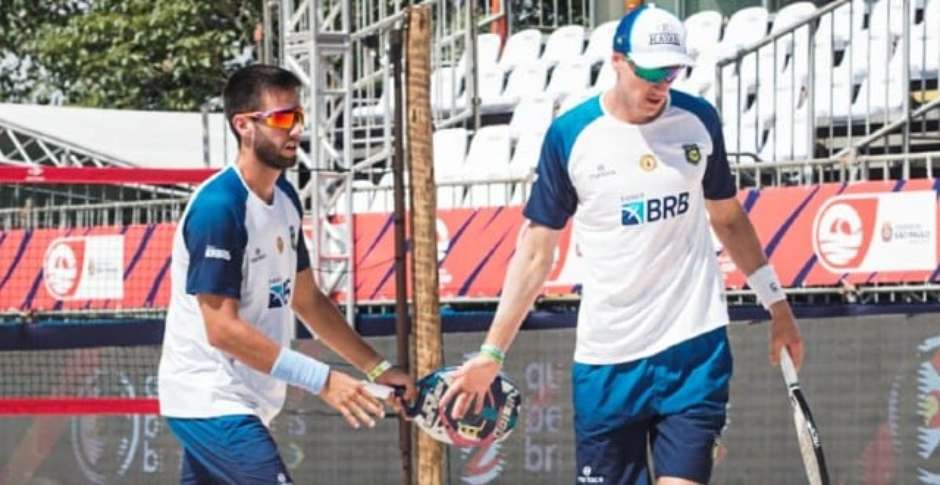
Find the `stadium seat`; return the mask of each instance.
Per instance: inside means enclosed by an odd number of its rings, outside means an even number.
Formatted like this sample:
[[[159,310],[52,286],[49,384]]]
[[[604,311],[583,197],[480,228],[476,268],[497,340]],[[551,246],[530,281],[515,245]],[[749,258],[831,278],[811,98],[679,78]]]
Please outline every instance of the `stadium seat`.
[[[479,70],[489,69],[497,65],[498,61],[501,44],[501,39],[498,34],[490,33],[485,33],[477,35],[477,66]],[[467,60],[467,52],[465,49],[458,63],[457,68],[458,73],[465,73]]]
[[[572,61],[580,57],[584,48],[585,31],[583,26],[577,25],[566,25],[556,29],[551,33],[546,42],[545,48],[540,60],[547,67],[551,67],[559,63]]]
[[[431,90],[430,94],[432,110],[439,112],[449,112],[453,111],[461,106],[466,106],[466,99],[463,99],[466,93],[462,86],[462,75],[452,66],[446,66],[435,69],[432,73],[430,83]]]
[[[940,0],[930,0],[925,8],[923,21],[912,29],[911,36],[911,51],[910,61],[911,78],[916,80],[925,79],[937,79],[940,72],[940,26]]]
[[[527,29],[515,33],[507,40],[498,64],[502,70],[508,72],[514,70],[517,66],[535,63],[539,59],[541,52],[541,33],[536,29]]]
[[[912,26],[916,24],[916,12],[922,2],[915,0],[909,0],[909,11],[907,16],[904,15],[904,0],[877,0],[872,7],[868,22],[868,29],[874,39],[884,39],[886,35],[893,41],[897,39],[903,34],[904,24],[907,23]],[[940,24],[934,28],[940,30]]]
[[[509,172],[512,177],[525,177],[533,173],[538,163],[539,158],[544,137],[544,133],[540,134],[536,133],[526,132],[518,139],[509,164]]]
[[[567,95],[587,89],[590,84],[591,67],[584,57],[576,59],[561,62],[553,69],[550,80],[544,93],[557,102],[562,102]]]
[[[509,126],[510,135],[513,140],[517,140],[523,136],[530,133],[536,134],[542,136],[548,128],[553,118],[554,110],[554,99],[548,96],[543,95],[524,98],[516,107],[513,113]]]
[[[715,47],[710,49],[701,51],[696,59],[689,75],[678,84],[675,88],[698,95],[702,95],[711,87],[715,84],[716,65],[718,60],[718,49]]]
[[[808,110],[805,102],[798,108],[792,106],[787,110],[777,111],[777,115],[772,122],[766,137],[766,141],[760,152],[759,158],[766,161],[776,161],[799,160],[812,157],[807,138],[808,134]],[[782,93],[784,97],[789,97],[788,93]],[[788,100],[784,100],[781,104],[786,104]]]
[[[723,37],[719,44],[719,58],[725,58],[734,57],[740,50],[749,46],[760,40],[767,34],[768,12],[764,7],[756,6],[741,9],[735,12],[728,21]]]
[[[693,58],[698,59],[703,52],[715,49],[719,44],[723,20],[722,16],[720,12],[708,10],[696,13],[688,17],[684,22],[687,34],[687,38],[686,43],[688,47],[689,53]]]
[[[836,50],[842,50],[852,37],[864,29],[864,22],[868,9],[866,0],[853,0],[835,9],[832,13],[821,16],[814,40],[818,49],[823,46],[827,46]]]
[[[613,52],[613,40],[616,29],[619,22],[616,20],[606,22],[594,28],[590,36],[587,48],[585,49],[584,56],[588,62],[592,65],[599,62],[608,62]]]
[[[495,111],[507,112],[512,110],[523,98],[541,94],[545,88],[546,76],[546,70],[544,64],[537,62],[532,62],[527,64],[519,65],[511,72],[505,89],[501,95],[491,108]]]
[[[874,45],[881,46],[877,49],[873,49],[869,75],[862,83],[851,109],[852,118],[863,120],[867,117],[881,117],[877,121],[892,121],[889,119],[901,112],[905,96],[908,96],[909,86],[904,85],[902,63],[886,58],[890,55],[884,45],[880,42]],[[902,54],[900,52],[893,57],[901,58]],[[895,71],[889,68],[895,65]]]
[[[467,151],[467,130],[463,128],[451,128],[435,131],[433,135],[433,148],[435,180],[441,182],[457,179],[462,175]]]
[[[498,112],[500,109],[501,98],[505,82],[505,73],[497,64],[492,66],[481,68],[478,73],[478,81],[477,86],[481,112],[486,113]]]
[[[481,128],[474,134],[464,166],[463,179],[471,180],[505,179],[511,176],[509,164],[511,148],[510,129],[508,125],[490,125]],[[510,184],[504,182],[494,184],[476,183],[469,186],[468,197],[468,206],[473,207],[481,207],[495,205],[505,205],[509,198],[509,193],[512,188]]]

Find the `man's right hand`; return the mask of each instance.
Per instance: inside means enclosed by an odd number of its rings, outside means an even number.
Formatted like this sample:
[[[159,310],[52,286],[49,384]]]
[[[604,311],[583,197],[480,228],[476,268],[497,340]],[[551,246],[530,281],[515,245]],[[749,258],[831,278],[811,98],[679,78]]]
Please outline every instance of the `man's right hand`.
[[[484,355],[478,355],[467,361],[449,376],[451,382],[449,388],[442,398],[440,404],[440,409],[445,409],[450,400],[454,398],[454,404],[450,415],[455,419],[460,419],[465,415],[470,406],[475,404],[475,414],[481,413],[486,393],[489,389],[491,384],[499,372],[501,366],[491,358]]]
[[[375,418],[384,418],[384,409],[381,403],[366,390],[363,382],[339,371],[331,369],[325,385],[319,396],[327,404],[341,413],[350,426],[357,429],[363,424],[373,428],[376,422]]]

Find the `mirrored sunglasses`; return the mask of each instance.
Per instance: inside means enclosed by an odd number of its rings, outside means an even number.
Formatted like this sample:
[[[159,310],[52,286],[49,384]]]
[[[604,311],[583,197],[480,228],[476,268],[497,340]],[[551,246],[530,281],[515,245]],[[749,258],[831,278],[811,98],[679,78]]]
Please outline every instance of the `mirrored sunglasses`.
[[[684,66],[671,66],[659,68],[645,68],[638,65],[631,60],[629,60],[630,65],[637,77],[647,82],[654,84],[658,84],[662,82],[672,83],[677,78],[684,68]]]
[[[290,130],[297,124],[303,126],[305,117],[303,110],[299,107],[280,109],[263,112],[246,113],[246,116],[256,120],[262,120],[267,126],[286,130]]]

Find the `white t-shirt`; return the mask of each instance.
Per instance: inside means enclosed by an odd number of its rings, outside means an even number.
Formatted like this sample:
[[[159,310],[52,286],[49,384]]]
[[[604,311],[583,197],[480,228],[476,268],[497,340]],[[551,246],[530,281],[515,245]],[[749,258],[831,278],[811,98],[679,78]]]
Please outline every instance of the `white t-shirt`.
[[[729,323],[722,283],[704,209],[704,199],[725,199],[735,196],[735,187],[729,169],[717,113],[705,100],[672,90],[663,113],[648,124],[636,125],[621,121],[606,112],[600,97],[591,98],[553,122],[543,144],[536,181],[523,214],[533,222],[560,230],[573,215],[573,235],[585,263],[583,290],[579,313],[574,361],[587,364],[607,364],[627,362],[654,355],[676,344]]]
[[[159,395],[161,414],[170,417],[199,418],[238,414],[255,414],[266,424],[281,410],[286,393],[286,383],[252,369],[208,344],[205,324],[196,299],[197,294],[216,294],[239,300],[239,316],[277,343],[286,346],[293,336],[294,315],[289,306],[297,272],[309,267],[309,258],[301,229],[301,205],[297,193],[282,175],[277,181],[272,204],[267,204],[248,189],[236,167],[232,166],[222,170],[198,188],[184,213],[173,240],[171,268],[171,294],[159,371]]]

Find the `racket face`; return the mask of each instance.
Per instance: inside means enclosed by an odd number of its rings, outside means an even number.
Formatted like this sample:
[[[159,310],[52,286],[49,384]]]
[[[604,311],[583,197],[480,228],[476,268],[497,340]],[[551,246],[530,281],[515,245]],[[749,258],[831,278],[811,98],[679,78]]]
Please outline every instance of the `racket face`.
[[[799,387],[791,387],[789,393],[793,412],[793,416],[800,450],[810,485],[829,485],[829,479],[820,439],[808,405]]]
[[[521,394],[513,382],[501,373],[495,378],[486,395],[482,411],[477,415],[472,407],[460,420],[451,417],[451,410],[455,401],[450,402],[445,410],[440,407],[440,400],[446,392],[450,384],[449,373],[457,368],[449,367],[434,372],[424,377],[417,383],[418,397],[412,409],[414,423],[433,438],[444,443],[465,447],[474,447],[482,444],[501,441],[509,435],[517,423],[521,401]]]

